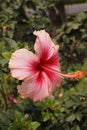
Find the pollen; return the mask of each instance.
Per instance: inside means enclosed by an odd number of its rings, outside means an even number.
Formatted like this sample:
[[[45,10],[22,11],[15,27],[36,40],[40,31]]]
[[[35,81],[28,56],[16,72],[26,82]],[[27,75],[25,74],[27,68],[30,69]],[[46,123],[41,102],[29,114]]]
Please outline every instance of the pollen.
[[[79,71],[79,70],[73,73],[73,80],[78,80],[84,77],[85,73],[86,75],[87,73],[85,70]]]

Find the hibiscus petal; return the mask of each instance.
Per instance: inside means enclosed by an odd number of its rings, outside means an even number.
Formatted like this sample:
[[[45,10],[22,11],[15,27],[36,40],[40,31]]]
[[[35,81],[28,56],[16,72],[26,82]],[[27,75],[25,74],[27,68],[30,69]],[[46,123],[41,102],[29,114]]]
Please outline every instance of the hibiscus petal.
[[[9,67],[11,71],[12,76],[15,78],[20,79],[18,80],[23,80],[27,78],[28,77],[30,77],[36,73],[37,73],[36,69],[35,68],[36,65],[39,61],[38,57],[34,54],[26,49],[20,49],[18,50],[13,53],[9,62]]]
[[[34,47],[36,55],[40,58],[41,64],[40,66],[42,67],[45,73],[49,79],[52,84],[52,87],[54,84],[54,86],[58,83],[63,79],[63,76],[61,76],[60,71],[60,66],[58,54],[59,45],[55,45],[52,41],[48,33],[46,32],[44,31],[46,30],[42,30],[40,31],[35,31],[34,33],[37,37],[36,42]]]
[[[50,68],[54,69],[55,71],[55,69],[59,71],[60,69],[60,64],[58,54],[58,47],[56,46],[53,54],[46,62],[45,60],[45,65],[49,67]]]
[[[48,33],[46,32],[44,31],[46,30],[42,30],[40,31],[34,31],[34,35],[38,36],[37,37],[34,47],[36,55],[38,55],[38,56],[42,62],[43,61],[44,61],[50,58],[53,54],[55,50],[56,47],[58,51],[59,46],[57,46],[59,45],[55,46],[50,37]]]
[[[29,98],[33,100],[34,101],[40,101],[47,97],[49,97],[51,94],[49,90],[49,88],[51,84],[51,83],[48,78],[44,72],[40,73],[35,77],[34,75],[34,78],[27,80],[22,83],[22,85],[20,85],[16,88],[18,88],[18,92],[20,93],[23,98]]]
[[[60,65],[58,56],[58,52],[56,48],[54,52],[54,54],[50,57],[51,58],[47,60],[44,65],[44,71],[47,75],[49,78],[54,84],[60,81],[61,81],[62,77],[60,73]]]

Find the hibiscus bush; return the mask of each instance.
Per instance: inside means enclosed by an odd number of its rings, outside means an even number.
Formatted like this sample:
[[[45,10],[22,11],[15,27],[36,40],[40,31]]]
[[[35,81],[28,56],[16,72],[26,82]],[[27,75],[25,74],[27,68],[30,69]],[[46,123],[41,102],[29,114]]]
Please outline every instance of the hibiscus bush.
[[[87,15],[87,11],[81,13],[76,15],[77,16],[72,15],[67,17],[67,22],[56,29],[55,38],[52,31],[55,28],[49,16],[48,7],[55,8],[55,3],[56,1],[52,3],[44,1],[44,2],[33,0],[4,0],[6,1],[1,0],[0,3],[0,48],[0,97],[0,130],[58,130],[87,130],[87,77],[77,80],[73,80],[67,79],[63,80],[60,84],[56,85],[55,91],[50,98],[47,98],[41,101],[35,102],[28,98],[23,100],[17,90],[18,85],[22,84],[21,79],[20,81],[12,77],[11,72],[9,68],[9,61],[13,53],[17,50],[24,48],[33,52],[34,52],[34,45],[36,38],[32,33],[36,30],[40,30],[45,29],[49,34],[49,35],[53,37],[52,41],[57,45],[59,45],[59,53],[58,51],[60,66],[62,73],[67,73],[71,74],[75,71],[80,70],[87,70]],[[17,63],[15,60],[15,65]],[[45,83],[46,85],[46,80]]]

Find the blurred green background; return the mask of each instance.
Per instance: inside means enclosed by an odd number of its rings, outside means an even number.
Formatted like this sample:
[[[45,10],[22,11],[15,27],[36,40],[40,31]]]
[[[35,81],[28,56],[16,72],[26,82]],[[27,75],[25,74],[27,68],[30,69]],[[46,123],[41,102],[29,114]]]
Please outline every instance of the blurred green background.
[[[61,65],[61,69],[63,73],[70,73],[74,71],[83,69],[87,71],[87,10],[81,10],[81,12],[73,14],[66,14],[65,6],[73,6],[77,4],[78,9],[78,4],[82,5],[86,5],[86,0],[46,0],[0,0],[0,130],[87,130],[87,75],[82,79],[74,81],[68,80],[64,80],[57,88],[53,95],[50,99],[46,99],[41,102],[34,103],[29,99],[21,99],[21,98],[17,91],[17,86],[20,82],[11,77],[10,72],[8,68],[8,64],[11,54],[16,50],[22,48],[26,48],[33,51],[33,46],[35,41],[35,37],[33,34],[33,30],[38,30],[45,29],[49,33],[53,40],[55,44],[60,44],[59,55]]]

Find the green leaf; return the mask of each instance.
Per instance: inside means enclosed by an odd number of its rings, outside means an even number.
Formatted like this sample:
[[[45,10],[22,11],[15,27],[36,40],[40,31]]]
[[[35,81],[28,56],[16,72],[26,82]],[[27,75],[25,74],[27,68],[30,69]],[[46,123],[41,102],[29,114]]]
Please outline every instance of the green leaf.
[[[15,124],[11,124],[8,129],[9,130],[18,130],[16,125],[15,127]]]
[[[82,114],[80,112],[75,114],[77,120],[80,121],[81,121],[82,117]]]
[[[74,29],[78,29],[81,24],[77,23],[73,24],[72,25],[73,30]]]
[[[21,121],[23,117],[22,113],[21,113],[17,111],[15,111],[15,119],[16,123],[20,123],[21,125]]]
[[[35,121],[36,122],[32,122],[31,121],[30,126],[32,129],[32,130],[36,130],[40,125],[40,123]]]
[[[71,130],[81,130],[79,126],[77,125],[73,127],[72,126]]]
[[[10,59],[12,52],[3,52],[2,55],[7,61]]]
[[[66,121],[71,122],[75,120],[75,114],[72,114],[68,117],[67,117]]]
[[[42,112],[42,117],[44,122],[50,119],[50,113],[48,112]]]

